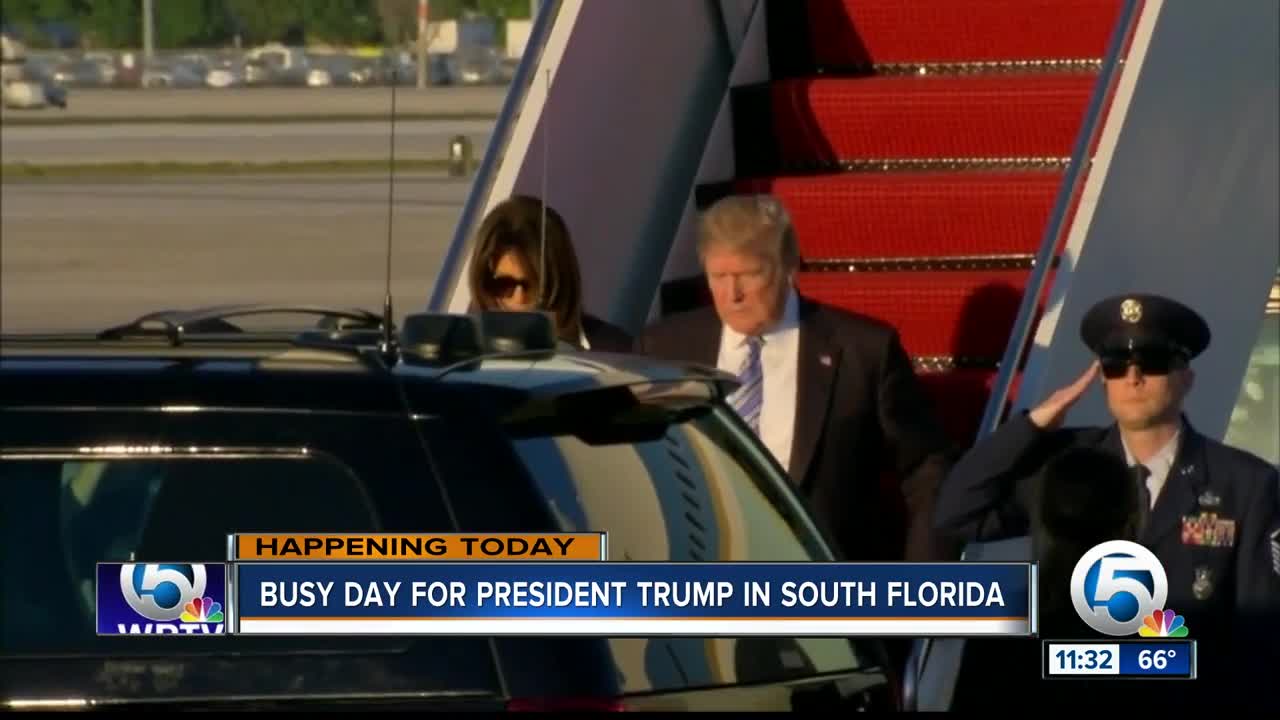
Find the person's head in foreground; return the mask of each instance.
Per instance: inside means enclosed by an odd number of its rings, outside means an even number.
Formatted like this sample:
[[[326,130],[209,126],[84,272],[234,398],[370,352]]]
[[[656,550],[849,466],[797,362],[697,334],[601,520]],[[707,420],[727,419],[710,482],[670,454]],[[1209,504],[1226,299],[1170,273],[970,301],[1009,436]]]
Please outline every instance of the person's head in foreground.
[[[1063,451],[1046,464],[1036,481],[1031,531],[1034,558],[1040,563],[1041,606],[1047,623],[1063,622],[1074,627],[1075,614],[1069,595],[1069,584],[1074,567],[1082,555],[1097,544],[1112,540],[1136,540],[1140,519],[1138,491],[1123,460],[1101,448],[1077,447]]]

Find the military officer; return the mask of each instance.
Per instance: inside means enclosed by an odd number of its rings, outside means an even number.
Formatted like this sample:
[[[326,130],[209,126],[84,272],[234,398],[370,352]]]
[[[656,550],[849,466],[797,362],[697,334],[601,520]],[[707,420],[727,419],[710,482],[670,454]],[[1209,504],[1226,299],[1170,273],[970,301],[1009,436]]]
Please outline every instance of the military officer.
[[[1212,333],[1198,313],[1169,297],[1135,294],[1108,298],[1094,305],[1082,321],[1081,337],[1097,358],[1084,374],[1033,409],[1017,414],[969,450],[954,466],[940,488],[935,519],[936,528],[967,542],[993,540],[1028,534],[1031,480],[1050,457],[1069,447],[1099,447],[1126,461],[1139,495],[1138,539],[1160,559],[1170,583],[1166,607],[1184,616],[1191,638],[1198,640],[1202,690],[1211,682],[1270,678],[1280,664],[1280,482],[1276,469],[1260,458],[1198,433],[1181,409],[1194,380],[1190,362],[1208,347]],[[1062,427],[1066,413],[1093,383],[1100,380],[1114,422],[1106,427]],[[1252,687],[1250,694],[1277,694],[1266,682]],[[1233,693],[1217,696],[1218,702],[1241,698]]]

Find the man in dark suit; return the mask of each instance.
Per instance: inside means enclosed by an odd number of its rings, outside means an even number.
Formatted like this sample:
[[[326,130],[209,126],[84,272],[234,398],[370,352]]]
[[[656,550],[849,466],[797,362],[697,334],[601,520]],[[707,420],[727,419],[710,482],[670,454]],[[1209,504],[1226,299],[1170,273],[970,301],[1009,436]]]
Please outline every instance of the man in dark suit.
[[[933,501],[948,461],[948,439],[934,417],[895,329],[880,321],[821,304],[798,294],[792,281],[799,262],[798,243],[781,202],[770,196],[729,196],[706,211],[699,232],[699,252],[714,305],[671,316],[647,328],[637,339],[637,350],[665,359],[713,366],[737,375],[742,384],[729,400],[796,484],[819,524],[844,559],[864,561],[956,559],[959,548],[938,539],[931,529]],[[887,470],[899,481],[909,517],[905,531],[888,523],[899,498],[882,497],[881,476]]]
[[[937,528],[967,541],[988,541],[1027,533],[1031,479],[1048,458],[1068,447],[1097,447],[1126,462],[1140,499],[1138,540],[1158,557],[1168,577],[1167,608],[1183,615],[1190,634],[1200,642],[1200,678],[1196,695],[1220,704],[1232,700],[1208,689],[1237,681],[1242,689],[1274,672],[1280,659],[1280,482],[1276,469],[1261,459],[1198,433],[1181,410],[1194,378],[1189,362],[1208,347],[1211,333],[1205,321],[1191,309],[1166,297],[1134,294],[1105,299],[1094,306],[1082,321],[1081,337],[1098,358],[1081,377],[1028,412],[1017,414],[991,435],[979,442],[954,465],[939,494]],[[1106,427],[1063,428],[1065,415],[1099,375],[1115,422]],[[1275,694],[1259,685],[1248,691],[1260,702],[1259,692]]]

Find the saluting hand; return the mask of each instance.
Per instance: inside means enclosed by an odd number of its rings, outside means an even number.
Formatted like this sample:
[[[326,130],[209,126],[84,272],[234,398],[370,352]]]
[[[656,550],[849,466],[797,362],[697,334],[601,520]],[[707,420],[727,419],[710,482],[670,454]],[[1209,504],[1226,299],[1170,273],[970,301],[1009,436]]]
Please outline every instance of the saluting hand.
[[[1083,395],[1100,370],[1100,364],[1096,359],[1090,366],[1079,378],[1069,385],[1056,391],[1046,400],[1030,412],[1028,416],[1032,423],[1041,429],[1052,430],[1059,428],[1062,424],[1068,411]]]

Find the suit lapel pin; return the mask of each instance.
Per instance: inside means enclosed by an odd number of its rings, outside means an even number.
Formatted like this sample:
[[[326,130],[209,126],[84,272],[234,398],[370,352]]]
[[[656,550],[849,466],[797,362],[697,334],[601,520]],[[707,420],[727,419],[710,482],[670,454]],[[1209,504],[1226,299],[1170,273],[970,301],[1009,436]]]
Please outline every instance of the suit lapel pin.
[[[1221,504],[1221,498],[1211,490],[1207,490],[1199,496],[1198,501],[1200,505],[1208,507],[1215,507]]]
[[[1181,468],[1179,474],[1184,476],[1189,475],[1194,472],[1195,466],[1193,465],[1188,465]]]
[[[832,364],[832,357],[828,354],[823,354],[819,356],[819,363],[825,367],[830,367]]]
[[[1195,578],[1192,588],[1195,597],[1199,600],[1204,601],[1210,596],[1213,590],[1213,584],[1211,574],[1211,570],[1207,567],[1203,566],[1195,569]]]

